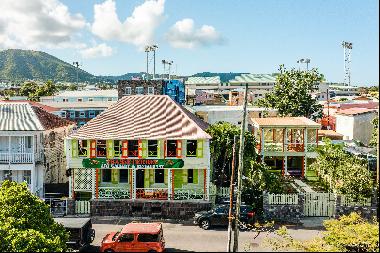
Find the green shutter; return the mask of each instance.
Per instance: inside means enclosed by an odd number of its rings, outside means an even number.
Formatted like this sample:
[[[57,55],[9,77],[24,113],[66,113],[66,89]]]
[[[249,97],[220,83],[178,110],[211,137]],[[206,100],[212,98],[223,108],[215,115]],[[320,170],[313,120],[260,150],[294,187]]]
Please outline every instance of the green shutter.
[[[164,182],[167,186],[168,182],[168,169],[164,169]]]
[[[183,184],[187,184],[188,182],[188,170],[186,169],[182,169],[182,172]]]
[[[198,169],[193,169],[193,182],[194,184],[198,184]]]
[[[71,141],[72,145],[72,156],[73,158],[77,158],[78,156],[78,140],[74,139]]]
[[[150,186],[150,169],[145,169],[144,174],[144,188],[149,188]]]
[[[114,141],[112,140],[106,140],[107,150],[107,158],[109,158],[109,159],[114,157]]]
[[[102,170],[101,169],[97,169],[98,177],[98,184],[99,186],[101,182],[102,172],[101,174]]]
[[[111,182],[114,184],[118,184],[119,182],[119,169],[112,169],[111,174]]]
[[[157,145],[158,143],[157,148],[157,158],[163,158],[161,154],[161,146],[163,142],[161,141],[163,140],[158,140]]]
[[[150,185],[155,183],[154,177],[154,173],[155,173],[154,169],[147,169],[149,172],[149,181]]]
[[[197,156],[198,158],[202,158],[203,156],[203,140],[197,140],[197,152],[196,150]]]
[[[174,169],[174,188],[182,188],[182,170],[180,169]]]
[[[147,158],[148,156],[148,140],[142,140],[142,158]]]

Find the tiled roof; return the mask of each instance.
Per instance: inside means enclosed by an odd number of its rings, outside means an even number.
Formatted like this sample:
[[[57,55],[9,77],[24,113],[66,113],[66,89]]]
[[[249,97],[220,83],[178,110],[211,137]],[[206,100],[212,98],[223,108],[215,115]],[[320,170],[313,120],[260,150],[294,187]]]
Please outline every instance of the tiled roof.
[[[0,102],[0,131],[41,131],[54,128],[70,125],[75,123],[61,118],[45,111],[39,107],[32,105],[26,102],[15,102],[11,103],[5,102]]]
[[[336,132],[332,130],[319,130],[318,133],[319,136],[328,136],[341,137],[345,135]]]
[[[336,112],[337,115],[347,115],[349,116],[363,114],[371,112],[375,112],[376,111],[375,109],[361,108],[351,108],[347,109],[344,109]]]
[[[197,84],[208,85],[218,85],[221,83],[220,78],[219,76],[215,76],[211,77],[188,77],[188,78],[185,82],[186,85],[193,85]]]
[[[250,121],[255,125],[261,127],[305,127],[320,128],[320,124],[317,123],[305,117],[270,117],[266,118],[251,118]]]
[[[237,76],[233,79],[228,82],[230,83],[275,83],[276,81],[276,77],[270,74],[241,74],[243,75]]]
[[[137,95],[133,96],[126,96],[122,98],[115,104],[110,107],[83,126],[75,133],[69,136],[70,138],[85,139],[210,139],[211,137],[204,131],[208,125],[175,102],[168,95]]]

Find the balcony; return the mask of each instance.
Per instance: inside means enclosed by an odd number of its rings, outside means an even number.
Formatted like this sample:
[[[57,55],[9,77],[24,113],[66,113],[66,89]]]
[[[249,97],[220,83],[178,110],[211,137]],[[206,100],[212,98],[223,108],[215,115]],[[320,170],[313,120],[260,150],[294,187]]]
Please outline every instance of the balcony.
[[[3,163],[9,164],[7,163],[18,164],[32,163],[34,162],[34,158],[33,153],[0,153],[0,164],[5,164]]]

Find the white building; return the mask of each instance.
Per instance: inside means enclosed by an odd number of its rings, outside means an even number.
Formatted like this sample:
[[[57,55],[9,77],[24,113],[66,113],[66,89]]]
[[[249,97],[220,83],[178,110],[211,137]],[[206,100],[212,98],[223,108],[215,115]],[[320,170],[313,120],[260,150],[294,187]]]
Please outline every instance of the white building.
[[[373,126],[372,121],[376,116],[377,114],[376,110],[372,109],[362,108],[352,108],[348,109],[341,110],[336,112],[336,132],[344,135],[343,140],[354,140],[359,141],[365,145],[368,145],[372,135],[373,130]]]
[[[43,197],[43,192],[44,182],[46,178],[46,171],[48,170],[47,176],[49,182],[61,183],[66,179],[64,170],[59,173],[56,169],[62,165],[55,160],[62,161],[62,159],[53,159],[63,155],[63,148],[56,150],[59,145],[63,146],[63,140],[58,141],[58,137],[66,134],[70,131],[70,127],[74,125],[73,122],[67,121],[45,111],[39,107],[33,106],[27,102],[0,102],[0,183],[6,179],[18,182],[27,182],[29,189],[39,197]],[[45,147],[50,155],[45,157]],[[60,173],[62,179],[56,179]],[[46,162],[50,164],[45,166]]]

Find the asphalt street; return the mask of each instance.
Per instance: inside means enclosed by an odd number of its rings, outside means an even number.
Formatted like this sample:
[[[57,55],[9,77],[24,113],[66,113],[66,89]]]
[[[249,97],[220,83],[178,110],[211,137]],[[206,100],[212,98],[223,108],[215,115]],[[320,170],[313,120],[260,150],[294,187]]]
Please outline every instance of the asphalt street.
[[[204,230],[194,225],[187,223],[183,224],[163,222],[163,228],[166,245],[166,252],[226,252],[227,242],[227,228],[213,228],[209,230]],[[254,240],[255,232],[245,231],[241,231],[239,238],[239,251],[270,251],[270,248],[264,247],[263,242],[264,238],[268,236],[271,237],[276,236],[272,233],[262,233]],[[84,251],[98,251],[103,237],[108,233],[121,229],[128,221],[114,221],[110,222],[104,221],[99,221],[93,220],[93,227],[96,232],[96,236],[91,246],[85,249]],[[290,234],[297,239],[304,240],[309,239],[321,233],[320,228],[309,228],[290,226],[288,228]]]

